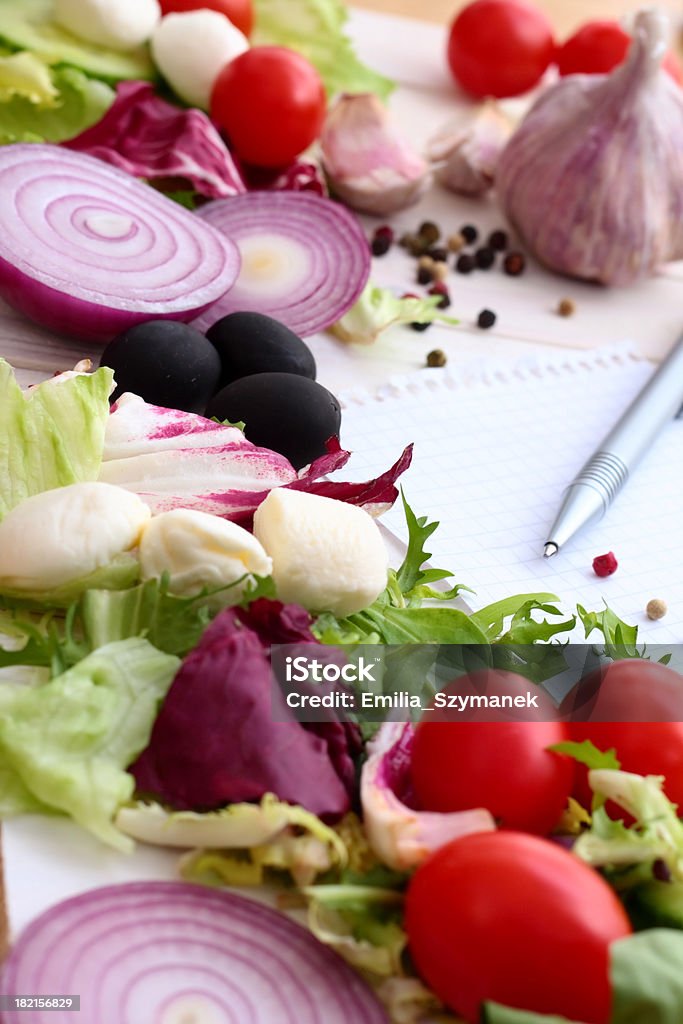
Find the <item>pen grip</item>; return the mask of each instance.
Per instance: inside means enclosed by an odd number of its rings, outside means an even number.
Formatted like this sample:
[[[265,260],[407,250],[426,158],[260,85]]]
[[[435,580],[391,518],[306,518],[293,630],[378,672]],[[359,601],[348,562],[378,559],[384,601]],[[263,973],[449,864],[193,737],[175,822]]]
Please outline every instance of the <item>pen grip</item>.
[[[616,455],[607,451],[597,451],[584,466],[575,480],[573,484],[582,484],[592,487],[600,496],[605,509],[609,506],[616,495],[628,478],[629,472],[628,468],[624,461]]]

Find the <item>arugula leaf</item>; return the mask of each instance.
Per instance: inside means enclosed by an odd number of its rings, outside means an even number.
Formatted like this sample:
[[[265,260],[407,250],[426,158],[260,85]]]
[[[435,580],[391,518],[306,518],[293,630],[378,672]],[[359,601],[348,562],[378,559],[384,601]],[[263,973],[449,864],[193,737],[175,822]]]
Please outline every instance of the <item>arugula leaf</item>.
[[[637,645],[638,627],[629,625],[618,617],[606,604],[604,610],[597,612],[589,612],[577,603],[577,612],[584,628],[586,639],[596,630],[602,633],[605,644],[605,654],[614,660],[630,658],[640,658],[644,656],[644,651],[639,651]]]
[[[567,741],[552,745],[549,750],[570,756],[579,763],[591,769],[601,769],[618,770],[621,766],[614,748],[604,751],[599,750],[589,739],[581,742]]]
[[[453,573],[448,570],[435,568],[425,568],[426,564],[432,556],[431,552],[426,551],[425,545],[431,535],[435,532],[439,525],[438,521],[428,522],[427,517],[417,518],[409,505],[401,487],[401,498],[408,531],[408,543],[403,562],[396,572],[396,582],[404,598],[408,598],[420,587],[453,577]],[[434,591],[424,596],[435,595],[443,599],[456,596],[461,590],[469,590],[469,588],[459,585],[444,593]]]
[[[488,1001],[483,1007],[483,1024],[582,1024],[582,1022],[572,1021],[560,1016],[533,1013],[529,1011],[516,1009]]]

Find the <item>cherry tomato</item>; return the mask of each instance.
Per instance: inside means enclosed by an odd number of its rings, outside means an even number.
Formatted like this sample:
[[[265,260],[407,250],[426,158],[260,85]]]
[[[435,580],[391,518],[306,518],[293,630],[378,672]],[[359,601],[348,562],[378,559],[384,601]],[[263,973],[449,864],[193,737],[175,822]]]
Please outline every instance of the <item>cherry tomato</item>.
[[[221,71],[214,85],[211,98],[211,116],[226,134],[239,158],[245,162],[262,167],[280,167],[291,162],[316,139],[322,127],[326,106],[325,91],[318,72],[303,56],[287,48],[274,46],[253,47],[236,58]]]
[[[621,903],[602,877],[572,854],[548,840],[513,832],[494,832],[465,836],[438,849],[415,873],[408,888],[405,920],[411,955],[424,980],[448,1006],[472,1024],[479,1022],[482,1002],[491,1001],[539,1014],[555,1014],[587,1024],[609,1024],[612,994],[608,977],[608,950],[610,943],[631,933],[631,926]]]
[[[463,89],[476,98],[488,96],[501,97],[518,95],[531,89],[538,83],[554,57],[555,47],[552,28],[545,14],[524,0],[474,0],[458,14],[451,26],[448,42],[447,57],[452,74]]]
[[[673,669],[637,658],[612,663],[606,669],[594,671],[577,685],[566,697],[559,712],[581,720],[567,722],[570,738],[578,742],[589,740],[600,750],[614,749],[623,769],[637,774],[665,776],[664,790],[671,801],[683,810],[683,677]],[[591,807],[592,797],[585,766],[577,766],[574,795],[585,807]],[[607,809],[612,818],[626,817],[623,811],[608,802]]]
[[[556,60],[560,75],[564,76],[577,73],[608,73],[624,61],[631,43],[631,36],[618,22],[610,20],[599,20],[587,23],[576,31],[558,50]],[[679,84],[683,84],[683,72],[677,57],[670,50],[666,55],[662,65]]]
[[[161,11],[164,16],[170,13],[182,13],[202,9],[211,9],[223,14],[241,31],[247,36],[252,32],[254,17],[252,0],[160,0]]]
[[[421,808],[428,811],[449,812],[483,807],[489,810],[503,828],[548,834],[558,822],[572,791],[575,769],[571,760],[546,749],[569,738],[565,724],[555,721],[556,711],[549,697],[523,677],[507,671],[488,672],[484,670],[462,677],[443,689],[438,700],[448,700],[453,694],[464,695],[466,691],[524,698],[530,690],[540,705],[539,710],[531,712],[538,720],[500,720],[501,711],[474,712],[474,720],[463,720],[463,712],[438,706],[426,712],[416,729],[411,760],[412,783]],[[524,709],[519,716],[528,719],[530,712]],[[485,721],[484,717],[498,719]]]

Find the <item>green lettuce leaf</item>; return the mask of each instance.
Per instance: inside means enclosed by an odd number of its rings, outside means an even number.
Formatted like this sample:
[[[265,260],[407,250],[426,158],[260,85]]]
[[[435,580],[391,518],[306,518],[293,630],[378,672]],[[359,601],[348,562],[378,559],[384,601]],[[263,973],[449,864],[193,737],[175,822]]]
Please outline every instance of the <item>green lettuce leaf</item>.
[[[342,0],[255,0],[256,25],[252,40],[253,45],[278,45],[288,47],[301,53],[316,67],[322,78],[329,97],[344,92],[374,92],[386,100],[394,88],[394,82],[364,66],[355,55],[352,44],[343,30],[349,15]]]
[[[97,78],[115,82],[122,79],[152,79],[156,75],[147,45],[127,52],[112,50],[81,40],[54,22],[53,18],[54,0],[0,0],[0,37],[11,49],[30,51],[49,64],[75,67]]]
[[[49,70],[46,64],[33,54],[25,52],[0,56],[0,103],[4,103],[18,96],[23,97],[30,101],[34,109],[54,106],[58,96],[58,91],[54,84]]]
[[[330,330],[336,337],[345,342],[363,344],[372,344],[384,330],[395,324],[431,323],[437,320],[452,325],[457,324],[458,320],[443,314],[439,306],[440,296],[399,298],[391,290],[368,283],[356,303]]]
[[[51,82],[54,97],[50,105],[37,106],[35,101],[23,94],[18,94],[0,103],[0,143],[27,142],[60,142],[75,137],[100,120],[113,102],[116,94],[107,84],[91,78],[74,68],[59,68],[45,74]],[[17,54],[12,60],[29,55]]]
[[[33,590],[17,589],[5,586],[0,589],[0,597],[5,607],[36,609],[68,608],[82,595],[96,588],[108,588],[112,591],[122,590],[132,587],[139,579],[140,568],[138,560],[131,554],[124,552],[107,565],[101,567],[84,576],[71,580],[57,587],[46,590]]]
[[[97,479],[102,456],[105,428],[109,413],[108,397],[112,389],[113,371],[103,368],[92,374],[65,375],[45,381],[25,393],[19,388],[10,365],[0,358],[0,518],[26,498],[42,491],[80,481]]]
[[[133,797],[134,779],[124,770],[147,745],[159,706],[177,671],[179,660],[157,650],[144,639],[132,639],[104,646],[67,671],[42,685],[28,687],[0,683],[0,772],[18,777],[24,788],[18,802],[28,793],[40,803],[68,815],[105,842],[125,851],[132,847],[132,841],[120,833],[111,821],[119,808]]]
[[[651,929],[617,941],[610,948],[610,971],[614,995],[611,1024],[679,1024],[683,1018],[683,933],[670,929]]]

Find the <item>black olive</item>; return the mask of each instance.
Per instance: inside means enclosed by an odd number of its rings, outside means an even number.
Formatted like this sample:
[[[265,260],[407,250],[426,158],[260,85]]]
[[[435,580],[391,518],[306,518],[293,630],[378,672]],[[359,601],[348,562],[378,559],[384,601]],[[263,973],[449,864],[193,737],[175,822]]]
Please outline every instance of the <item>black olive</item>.
[[[101,356],[100,365],[112,368],[115,374],[116,388],[112,400],[127,392],[132,392],[152,404],[192,412],[203,412],[207,402],[215,392],[219,383],[221,368],[220,358],[213,345],[196,329],[183,323],[169,320],[153,320],[136,325],[121,333],[108,344]]]
[[[242,377],[265,372],[277,372],[297,374],[315,380],[316,374],[316,364],[312,353],[306,344],[286,326],[271,317],[255,312],[234,312],[217,321],[207,332],[207,337],[218,351],[222,365],[220,388]]]
[[[244,421],[246,438],[257,446],[271,449],[285,456],[297,470],[326,452],[325,442],[331,437],[339,435],[341,420],[340,406],[336,398],[317,382],[296,374],[273,372],[267,372],[240,378],[221,390],[210,402],[206,410],[206,416],[233,422]]]

